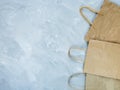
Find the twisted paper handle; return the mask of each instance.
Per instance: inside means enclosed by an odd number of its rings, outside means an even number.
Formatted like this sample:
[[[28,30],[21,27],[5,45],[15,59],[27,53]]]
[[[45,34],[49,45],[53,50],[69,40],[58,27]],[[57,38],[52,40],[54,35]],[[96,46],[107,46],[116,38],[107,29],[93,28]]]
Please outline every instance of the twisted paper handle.
[[[80,75],[84,73],[75,73],[71,75],[68,79],[68,83],[69,87],[75,90],[81,90],[81,89],[76,87],[71,84],[71,80],[76,77],[80,76]]]

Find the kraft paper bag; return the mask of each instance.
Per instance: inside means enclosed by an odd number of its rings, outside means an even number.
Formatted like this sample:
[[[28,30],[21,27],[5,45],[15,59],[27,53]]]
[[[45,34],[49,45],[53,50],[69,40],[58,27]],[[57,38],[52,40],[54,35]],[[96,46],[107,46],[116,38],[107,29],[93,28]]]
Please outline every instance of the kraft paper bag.
[[[101,41],[95,40],[90,40],[86,56],[86,58],[84,66],[84,73],[92,74],[101,76],[115,79],[120,79],[120,44],[113,43]]]
[[[107,0],[105,0],[100,10],[101,11],[97,11],[89,7],[83,7],[80,9],[81,13],[81,14],[84,18],[91,26],[88,32],[85,37],[85,40],[88,41],[91,39],[98,40],[113,42],[120,43],[120,7],[117,5]],[[84,13],[83,15],[83,10],[81,9],[84,9],[85,8],[91,11],[96,13],[97,15],[93,23],[91,23],[87,17],[85,17]]]
[[[79,75],[83,75],[83,73],[75,73],[73,74],[69,77],[68,82],[69,87],[73,89],[74,90],[120,90],[120,80],[118,80],[110,78],[100,76],[89,74],[84,75],[86,76],[85,86],[84,89],[79,87],[74,87],[76,86],[72,85],[71,81],[75,79],[72,79],[79,76]]]
[[[88,74],[86,76],[86,89],[84,90],[120,90],[120,80],[110,79],[112,78],[107,78],[99,76]]]

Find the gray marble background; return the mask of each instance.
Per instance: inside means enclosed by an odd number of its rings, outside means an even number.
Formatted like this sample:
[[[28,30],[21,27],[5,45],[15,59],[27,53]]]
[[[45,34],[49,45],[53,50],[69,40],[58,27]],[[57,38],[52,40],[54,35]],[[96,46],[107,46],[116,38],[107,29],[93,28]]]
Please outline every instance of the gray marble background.
[[[84,60],[79,63],[72,61],[67,55],[68,50],[70,46],[76,45],[80,47],[86,48],[88,46],[84,40],[84,36],[89,28],[89,26],[80,15],[79,10],[80,6],[90,6],[98,10],[99,10],[104,0],[0,0],[0,90],[71,90],[67,84],[68,77],[72,74],[76,72],[83,72],[83,66]],[[84,81],[85,77],[81,76],[78,80],[78,77],[73,83],[81,88],[81,90],[84,90]],[[94,14],[84,9],[84,13],[91,19],[89,20],[94,20],[95,16]],[[111,0],[114,2],[120,4],[120,0]],[[83,51],[81,55],[85,56],[85,51]]]

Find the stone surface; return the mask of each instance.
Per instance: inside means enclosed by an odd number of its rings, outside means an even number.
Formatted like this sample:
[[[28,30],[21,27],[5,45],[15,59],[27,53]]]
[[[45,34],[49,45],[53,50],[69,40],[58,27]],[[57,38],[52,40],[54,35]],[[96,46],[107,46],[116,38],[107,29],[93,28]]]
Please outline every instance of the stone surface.
[[[85,40],[84,42],[84,37],[89,27],[89,26],[80,15],[79,12],[79,7],[81,6],[88,5],[98,10],[102,4],[103,0],[0,0],[0,90],[70,90],[70,89],[67,84],[68,77],[72,74],[76,72],[82,72],[83,62],[79,63],[74,62],[67,56],[67,52],[70,46],[75,45],[77,45],[81,47],[87,47]],[[84,87],[84,76],[82,76],[80,81],[75,81],[76,83],[80,85],[82,90]],[[85,14],[92,20],[94,19],[95,15],[86,10],[85,9]],[[120,4],[119,0],[114,0],[114,2],[116,2]]]

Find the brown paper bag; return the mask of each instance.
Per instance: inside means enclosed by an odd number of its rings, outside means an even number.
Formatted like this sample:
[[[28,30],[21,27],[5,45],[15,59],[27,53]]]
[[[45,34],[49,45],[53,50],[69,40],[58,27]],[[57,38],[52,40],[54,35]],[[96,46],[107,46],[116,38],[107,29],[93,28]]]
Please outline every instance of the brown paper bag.
[[[90,40],[88,48],[85,62],[84,67],[84,72],[86,75],[86,77],[85,90],[120,90],[120,80],[117,79],[120,79],[120,54],[119,56],[120,52],[120,44],[113,43],[102,41],[94,40]],[[76,73],[72,75],[69,78],[68,83],[70,87],[77,90],[82,90],[79,88],[74,87],[71,83],[72,80],[71,79],[78,76],[79,75],[83,74],[81,73]]]
[[[69,77],[68,82],[69,87],[73,89],[74,90],[120,90],[120,80],[118,80],[110,78],[103,77],[95,75],[90,74],[86,74],[86,78],[85,87],[84,89],[79,87],[74,87],[76,86],[72,85],[71,81],[75,79],[72,79],[79,76],[80,75],[84,75],[81,73],[75,73]]]
[[[99,12],[90,8],[91,7],[82,7],[80,10],[81,14],[87,22],[91,25],[90,29],[87,34],[85,38],[88,42],[91,39],[98,40],[114,42],[120,43],[120,7],[117,5],[107,0],[105,0],[103,5],[102,6],[100,11]],[[86,16],[85,18],[85,14],[84,16],[82,9],[85,9],[83,8],[89,9],[91,11],[96,13],[97,14],[98,14],[96,18],[92,24]]]
[[[107,78],[99,76],[88,74],[86,76],[86,89],[84,90],[120,90],[120,80],[110,79],[112,78]]]
[[[116,79],[120,79],[120,44],[118,44],[107,42],[95,40],[90,40],[88,48],[85,62],[84,69],[84,73],[93,74],[97,75],[111,78]]]

